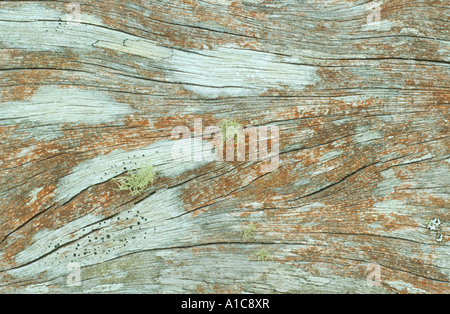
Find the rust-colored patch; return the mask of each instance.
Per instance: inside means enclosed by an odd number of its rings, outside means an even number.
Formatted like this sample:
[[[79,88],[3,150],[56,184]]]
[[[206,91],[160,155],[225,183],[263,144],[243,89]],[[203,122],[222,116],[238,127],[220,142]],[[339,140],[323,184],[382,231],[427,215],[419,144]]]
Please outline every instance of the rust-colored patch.
[[[78,57],[73,51],[66,49],[61,52],[34,52],[11,49],[7,51],[8,57],[7,71],[3,73],[3,78],[8,81],[8,88],[0,90],[0,98],[2,102],[21,101],[26,101],[30,100],[36,90],[42,86],[42,81],[47,84],[56,83],[61,80],[61,73],[64,71],[71,71],[79,69],[81,64],[77,63]]]

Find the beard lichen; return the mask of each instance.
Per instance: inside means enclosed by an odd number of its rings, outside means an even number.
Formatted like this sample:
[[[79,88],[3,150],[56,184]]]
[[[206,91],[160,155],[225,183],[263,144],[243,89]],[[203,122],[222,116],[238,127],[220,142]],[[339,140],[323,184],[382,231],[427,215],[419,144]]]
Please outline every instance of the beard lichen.
[[[243,235],[243,240],[245,241],[249,239],[249,238],[254,236],[256,232],[256,226],[252,223],[244,230]]]
[[[237,122],[234,120],[226,118],[221,121],[220,126],[222,133],[222,140],[224,144],[225,144],[228,138],[232,138],[234,140],[236,137],[238,142],[242,141],[244,138],[242,130],[242,126]]]
[[[133,196],[137,196],[143,193],[146,188],[151,184],[153,184],[156,174],[155,168],[153,164],[148,163],[135,170],[130,171],[125,177],[116,179],[118,186],[118,191],[129,191]]]
[[[259,261],[266,261],[270,260],[274,261],[274,260],[273,256],[269,253],[263,248],[257,252],[258,260]]]

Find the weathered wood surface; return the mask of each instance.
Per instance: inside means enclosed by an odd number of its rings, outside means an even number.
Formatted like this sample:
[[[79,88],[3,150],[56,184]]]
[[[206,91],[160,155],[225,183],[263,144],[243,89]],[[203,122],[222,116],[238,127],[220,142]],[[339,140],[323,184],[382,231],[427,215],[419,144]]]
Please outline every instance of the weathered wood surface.
[[[370,2],[338,0],[162,0],[96,1],[82,0],[80,4],[80,24],[73,23],[74,10],[68,1],[1,1],[0,6],[0,292],[85,293],[95,292],[216,293],[444,293],[450,292],[449,201],[450,5],[445,0],[389,0],[381,4],[381,22],[367,25]],[[171,158],[171,131],[177,126],[187,126],[193,131],[194,118],[203,118],[203,127],[218,125],[223,118],[234,118],[245,127],[280,126],[280,166],[275,172],[261,173],[261,161],[180,162]],[[158,167],[158,180],[139,197],[116,191],[115,178],[144,160],[150,160]],[[81,266],[82,286],[67,286],[68,266],[73,261]],[[380,264],[381,286],[368,286],[369,264]],[[437,242],[437,232],[426,229],[429,220],[440,218],[442,241]],[[242,233],[252,222],[256,227],[255,237],[243,240]],[[264,247],[275,260],[258,261],[256,252]]]

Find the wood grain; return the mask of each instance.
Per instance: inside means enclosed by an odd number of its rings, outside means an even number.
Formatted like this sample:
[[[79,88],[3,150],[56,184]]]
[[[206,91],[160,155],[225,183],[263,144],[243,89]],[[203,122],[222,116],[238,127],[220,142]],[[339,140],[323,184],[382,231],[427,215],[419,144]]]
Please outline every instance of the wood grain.
[[[80,7],[80,19],[74,23],[71,1],[4,1],[0,2],[0,289],[1,293],[450,293],[449,202],[450,7],[447,0],[381,1],[380,23],[368,23],[370,1],[342,0],[162,0],[96,1],[84,0],[74,3]],[[261,172],[262,161],[182,161],[171,158],[173,128],[186,125],[193,133],[194,119],[202,119],[203,127],[218,126],[223,118],[233,118],[244,127],[279,126],[279,168],[269,173]],[[139,198],[118,190],[115,180],[149,159],[158,168],[158,178]],[[69,262],[81,265],[81,286],[67,285]],[[370,286],[367,281],[372,263],[380,266],[380,286]],[[428,221],[438,217],[442,223],[439,232],[427,229]],[[251,223],[257,227],[254,237],[243,240],[243,232]],[[258,261],[257,251],[264,247],[274,260]],[[210,151],[210,141],[203,137],[198,150]]]

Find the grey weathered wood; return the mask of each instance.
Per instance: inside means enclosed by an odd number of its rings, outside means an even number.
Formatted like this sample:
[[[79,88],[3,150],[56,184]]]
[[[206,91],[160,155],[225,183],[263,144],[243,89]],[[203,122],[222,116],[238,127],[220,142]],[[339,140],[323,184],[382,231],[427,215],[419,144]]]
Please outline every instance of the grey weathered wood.
[[[116,292],[191,293],[449,293],[449,161],[450,41],[449,24],[450,8],[447,1],[390,1],[381,5],[381,22],[376,25],[366,23],[371,12],[366,1],[164,0],[101,1],[80,1],[80,23],[73,23],[69,1],[1,1],[0,15],[0,291],[4,293]],[[193,129],[194,118],[202,118],[204,127],[219,125],[222,119],[234,118],[245,127],[280,126],[280,167],[272,173],[261,173],[261,161],[182,161],[171,158],[171,131],[179,125]],[[139,198],[118,190],[114,179],[150,159],[158,169],[158,179]],[[67,286],[68,264],[75,262],[81,266],[81,287]],[[381,287],[368,286],[369,264],[380,264]],[[274,261],[258,261],[257,251],[263,247],[274,256]],[[255,236],[244,241],[243,232],[252,222],[257,228]],[[443,222],[438,232],[427,229],[428,222],[437,217]],[[211,149],[208,139],[201,142],[205,153]],[[436,241],[438,233],[443,234],[442,242]]]

